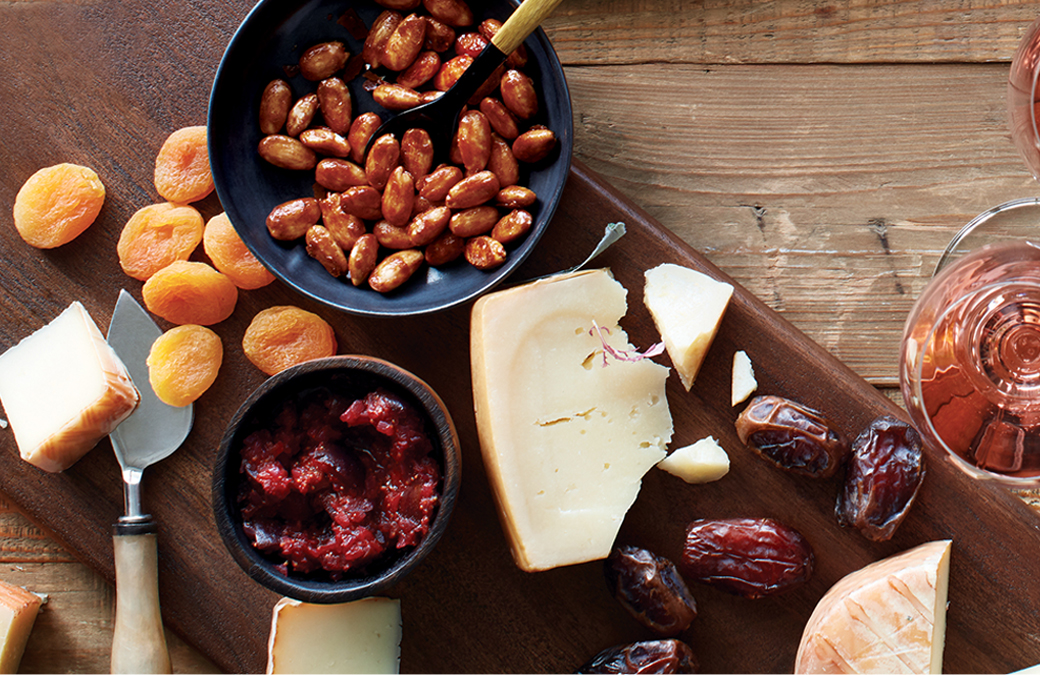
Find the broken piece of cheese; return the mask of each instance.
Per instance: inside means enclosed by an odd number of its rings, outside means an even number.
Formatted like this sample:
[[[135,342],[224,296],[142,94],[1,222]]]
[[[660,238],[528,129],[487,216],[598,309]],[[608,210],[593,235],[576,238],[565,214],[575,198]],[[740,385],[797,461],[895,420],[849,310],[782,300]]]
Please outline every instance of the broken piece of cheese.
[[[673,428],[665,392],[668,369],[647,359],[629,362],[606,356],[598,332],[614,350],[630,350],[626,335],[617,323],[627,310],[626,290],[604,269],[555,276],[482,297],[472,309],[471,354],[475,408],[480,444],[500,515],[517,566],[530,572],[607,557],[625,515],[637,497],[643,475],[665,456]],[[607,330],[593,331],[593,323]]]
[[[656,466],[692,484],[698,484],[710,482],[720,479],[728,473],[730,464],[728,455],[713,437],[709,436],[690,445],[679,448],[672,452]]]
[[[372,597],[341,604],[313,604],[283,597],[274,606],[269,640],[267,673],[398,673],[400,665],[400,645],[402,632],[400,600],[383,597]]]
[[[24,650],[43,599],[21,587],[0,581],[0,642],[0,673],[17,673]]]
[[[0,355],[0,397],[23,459],[47,472],[65,471],[133,412],[139,400],[139,395],[125,368],[81,303],[76,301],[51,322]]]
[[[821,599],[806,625],[796,658],[795,673],[941,673],[944,641],[951,541],[943,540],[928,543],[871,564],[842,578]]]
[[[751,360],[744,351],[738,351],[734,353],[732,372],[731,405],[735,406],[744,401],[757,389],[757,385]]]
[[[644,303],[651,314],[685,390],[690,390],[707,352],[716,334],[733,292],[733,286],[716,280],[695,270],[673,264],[663,264],[645,272]]]

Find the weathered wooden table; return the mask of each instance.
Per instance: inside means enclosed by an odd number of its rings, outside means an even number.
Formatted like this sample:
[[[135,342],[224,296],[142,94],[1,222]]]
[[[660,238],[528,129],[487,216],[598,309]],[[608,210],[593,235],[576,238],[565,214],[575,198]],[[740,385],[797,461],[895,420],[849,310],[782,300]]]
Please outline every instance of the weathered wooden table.
[[[1004,96],[1009,62],[1020,37],[1037,13],[1036,3],[989,0],[906,0],[831,3],[802,0],[695,2],[668,0],[565,0],[544,27],[564,65],[574,105],[575,158],[898,404],[897,353],[904,319],[949,237],[976,213],[1003,201],[1040,193],[1008,139]],[[74,298],[83,298],[105,326],[110,290],[130,283],[119,271],[113,246],[119,227],[134,210],[154,200],[150,169],[163,138],[177,127],[204,123],[209,89],[224,46],[252,3],[204,1],[154,2],[0,3],[0,153],[6,159],[0,182],[0,349],[41,325]],[[0,502],[0,578],[48,595],[22,662],[22,672],[102,672],[108,668],[114,594],[97,553],[67,547],[22,515],[13,499]],[[65,160],[95,166],[110,189],[99,225],[86,233],[88,255],[74,245],[45,254],[27,248],[12,228],[10,206],[20,185],[34,170]],[[174,668],[180,672],[213,672],[223,655],[201,653],[170,632]],[[214,198],[202,204],[207,217],[221,210]],[[260,377],[250,372],[235,383],[250,388]],[[290,290],[270,291],[280,301],[294,301]],[[2,447],[6,454],[15,448],[6,430]],[[473,467],[466,480],[482,480],[479,467]]]

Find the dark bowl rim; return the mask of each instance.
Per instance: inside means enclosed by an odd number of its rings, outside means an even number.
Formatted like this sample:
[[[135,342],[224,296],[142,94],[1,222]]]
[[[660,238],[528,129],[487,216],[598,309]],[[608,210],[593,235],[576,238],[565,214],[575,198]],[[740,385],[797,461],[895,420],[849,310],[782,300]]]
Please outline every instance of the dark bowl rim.
[[[549,59],[544,67],[559,87],[561,105],[560,118],[564,128],[556,129],[560,151],[552,163],[551,170],[561,175],[552,187],[550,195],[541,203],[535,224],[520,247],[511,251],[508,261],[499,268],[486,272],[486,281],[472,286],[468,291],[427,304],[398,306],[391,302],[372,307],[355,307],[350,301],[326,297],[317,289],[309,288],[275,265],[269,265],[265,260],[266,256],[243,237],[244,243],[271,273],[296,292],[323,305],[355,316],[378,317],[416,316],[447,310],[474,300],[491,291],[507,279],[529,258],[552,221],[569,178],[573,155],[573,105],[563,66],[552,44],[541,27],[534,30],[525,42],[535,40]],[[235,30],[221,58],[215,73],[207,104],[207,142],[216,193],[234,227],[239,214],[229,187],[224,184],[223,173],[217,169],[216,157],[221,156],[212,132],[219,89],[228,76],[226,68],[238,42],[248,31],[251,23],[271,4],[279,4],[279,0],[258,0]],[[504,0],[515,7],[519,6],[519,0]]]
[[[445,403],[425,381],[401,367],[380,358],[361,355],[336,355],[299,364],[270,377],[253,390],[229,421],[222,436],[212,471],[212,506],[217,528],[225,547],[236,562],[250,578],[271,590],[300,601],[325,604],[346,602],[382,593],[397,583],[423,560],[441,539],[454,509],[461,480],[461,452],[456,428]],[[302,379],[342,371],[359,372],[375,381],[382,379],[390,382],[397,390],[405,392],[417,402],[435,430],[432,440],[440,457],[442,472],[440,500],[428,533],[416,547],[400,556],[390,567],[374,576],[335,582],[288,577],[275,571],[271,563],[249,544],[235,515],[236,508],[228,493],[229,471],[233,470],[231,458],[237,455],[237,445],[251,413],[281,391],[290,390]]]

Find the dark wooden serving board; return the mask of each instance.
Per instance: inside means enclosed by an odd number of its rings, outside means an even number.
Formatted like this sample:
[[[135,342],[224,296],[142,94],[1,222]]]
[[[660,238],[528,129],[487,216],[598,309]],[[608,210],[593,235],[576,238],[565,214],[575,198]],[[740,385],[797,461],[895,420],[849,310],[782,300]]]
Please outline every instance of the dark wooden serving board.
[[[403,599],[402,670],[429,672],[567,672],[607,646],[651,637],[608,595],[599,562],[533,574],[521,572],[512,562],[497,518],[477,443],[469,376],[468,305],[430,317],[383,320],[352,318],[308,303],[280,284],[243,294],[233,317],[216,328],[225,341],[225,362],[216,385],[197,403],[195,428],[180,451],[145,473],[144,503],[160,524],[160,581],[165,622],[227,671],[262,672],[274,595],[254,583],[235,565],[218,538],[210,508],[210,469],[224,425],[262,376],[244,357],[238,344],[253,313],[273,304],[297,303],[324,315],[335,328],[342,352],[384,357],[420,375],[440,393],[452,412],[462,441],[463,475],[460,498],[445,538],[418,570],[391,593]],[[816,550],[817,572],[808,586],[774,598],[750,601],[694,585],[700,615],[685,636],[707,672],[790,672],[802,627],[821,595],[841,576],[871,561],[925,541],[942,538],[954,539],[946,661],[947,672],[1004,672],[1040,662],[1040,591],[1035,562],[1040,543],[1037,517],[1012,494],[974,482],[936,456],[929,456],[927,479],[914,510],[890,543],[876,544],[837,526],[832,513],[838,480],[815,481],[780,473],[752,455],[736,438],[733,423],[739,409],[728,404],[732,353],[743,348],[754,362],[760,392],[790,396],[826,412],[837,426],[853,436],[878,414],[902,414],[898,407],[739,286],[693,391],[686,393],[673,373],[667,386],[675,428],[672,448],[713,434],[731,456],[732,471],[717,483],[693,487],[655,468],[646,476],[639,498],[627,517],[619,538],[677,559],[687,522],[697,517],[768,516],[801,530]],[[643,270],[666,261],[686,265],[726,280],[726,276],[582,166],[576,163],[554,222],[535,253],[514,278],[524,279],[570,267],[594,247],[608,222],[624,221],[629,234],[599,259],[629,291],[629,312],[623,322],[634,344],[643,348],[659,339],[641,300]],[[109,580],[113,576],[110,528],[122,508],[119,472],[107,439],[63,475],[46,474],[19,460],[10,430],[0,433],[0,489]],[[3,295],[13,318],[0,331],[7,346],[75,299],[82,299],[104,330],[121,284],[140,298],[140,284],[113,274],[88,290],[61,279],[77,277],[74,257],[39,252],[35,266],[4,268],[6,285],[47,291],[34,299]]]

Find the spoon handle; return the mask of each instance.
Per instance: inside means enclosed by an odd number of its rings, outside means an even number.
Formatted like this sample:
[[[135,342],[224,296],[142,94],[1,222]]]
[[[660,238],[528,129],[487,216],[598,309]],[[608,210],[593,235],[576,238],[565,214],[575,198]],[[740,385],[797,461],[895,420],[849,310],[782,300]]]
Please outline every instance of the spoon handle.
[[[494,36],[491,41],[501,52],[508,55],[520,46],[520,45],[552,12],[562,0],[524,0],[508,19]]]
[[[149,522],[135,526],[117,525],[114,537],[114,548],[116,575],[116,606],[111,661],[111,673],[172,673],[159,607],[156,536],[153,523]]]

